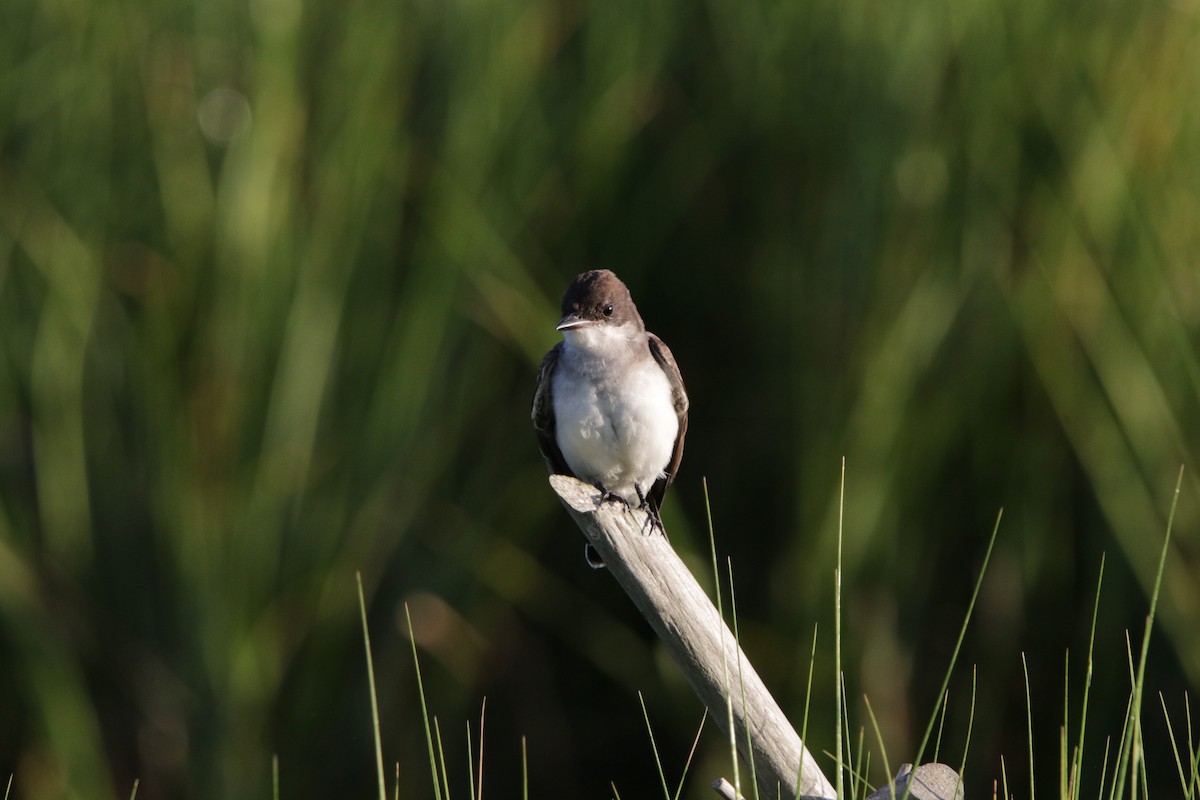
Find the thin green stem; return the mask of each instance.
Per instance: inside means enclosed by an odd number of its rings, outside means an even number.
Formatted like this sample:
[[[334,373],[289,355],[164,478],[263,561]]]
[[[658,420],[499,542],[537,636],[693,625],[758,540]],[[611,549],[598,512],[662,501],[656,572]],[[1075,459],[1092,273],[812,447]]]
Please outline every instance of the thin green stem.
[[[1100,597],[1103,580],[1106,555],[1102,554],[1096,588],[1086,664],[1085,680],[1078,740],[1073,759],[1072,773],[1073,777],[1069,798],[1073,800],[1079,800],[1086,727],[1093,673],[1093,663],[1094,647]]]
[[[815,623],[809,663],[809,667],[806,686],[805,701],[802,723],[801,736],[802,745],[807,742],[807,728],[809,717],[812,683],[814,673],[817,638],[817,626]],[[801,793],[803,771],[805,760],[802,752],[798,768],[795,800],[799,800]]]
[[[1033,736],[1030,682],[1026,654],[1022,652],[1021,657],[1025,687],[1027,718],[1027,740],[1029,767],[1029,800],[1034,800],[1035,796],[1034,777],[1034,757]]]
[[[1164,717],[1172,752],[1181,786],[1183,796],[1186,796],[1188,792],[1188,780],[1184,773],[1184,770],[1171,720],[1163,694],[1159,692],[1160,703],[1163,711]]]
[[[465,723],[467,735],[467,754],[468,784],[471,800],[476,800],[473,738],[470,720]]]
[[[686,760],[683,772],[681,776],[673,799],[676,800],[681,796],[686,777],[692,764],[707,718],[708,711],[706,707],[704,711],[694,739]]]
[[[721,641],[723,672],[723,686],[726,692],[726,705],[727,727],[735,790],[741,794],[740,771],[736,745],[736,731],[733,719],[732,695],[730,690],[728,658],[724,640],[725,632],[721,583],[715,544],[715,538],[707,480],[706,476],[702,480],[705,502],[705,508],[709,537],[711,558],[718,615],[718,623],[721,634]]]
[[[977,690],[977,668],[973,665],[972,672],[971,701],[962,758],[958,775],[959,785],[963,787],[965,778],[965,766],[970,746],[973,729],[973,724],[976,706]]]
[[[998,512],[985,554],[978,578],[975,583],[971,597],[938,695],[940,704],[947,695],[949,683],[959,655],[981,588],[983,579],[986,574],[1003,516],[1003,507]],[[936,706],[927,725],[913,763],[920,764],[931,735],[938,711]],[[904,791],[904,800],[908,798],[911,791],[911,783]]]
[[[1178,473],[1151,595],[1150,609],[1146,619],[1133,689],[1133,697],[1130,712],[1132,723],[1127,731],[1128,742],[1118,766],[1118,785],[1123,786],[1127,772],[1131,767],[1133,772],[1131,783],[1131,800],[1137,800],[1137,773],[1141,752],[1141,740],[1140,717],[1150,636],[1156,614],[1163,576],[1182,484],[1184,468],[1181,464]]]
[[[647,708],[642,692],[639,690],[637,693],[652,748],[653,753],[665,800],[671,800],[671,796],[667,784],[659,752],[657,746]]]
[[[528,782],[528,766],[527,737],[521,736],[522,760],[522,796],[523,800],[528,800]]]
[[[485,730],[486,710],[486,695],[481,702],[479,747],[478,756],[477,792],[476,795],[477,800],[483,800],[484,775]]]
[[[356,579],[362,629],[366,658],[374,739],[379,796],[380,800],[387,800],[386,788],[383,765],[381,731],[375,678],[361,573],[356,571]],[[413,643],[414,661],[416,657],[415,639]],[[432,767],[432,743],[429,748]],[[434,781],[436,787],[437,779],[435,770]],[[411,639],[411,620],[409,620],[410,635]],[[424,710],[424,699],[422,694],[422,706]],[[420,680],[418,667],[418,685]],[[406,616],[408,611],[406,605]]]
[[[737,674],[739,690],[743,710],[747,709],[745,690],[743,665],[741,656],[740,637],[738,627],[736,603],[732,563],[731,559],[727,559],[727,571],[730,591],[731,613],[734,641],[737,646],[738,658],[737,665]],[[759,797],[759,792],[750,719],[746,716],[744,723],[751,778],[754,786],[755,798]]]
[[[407,602],[404,606],[406,620],[413,656],[415,673],[426,739],[428,758],[436,800],[441,800],[442,796],[435,755],[433,735],[423,685],[410,611]],[[377,734],[377,761],[379,765],[381,798],[385,797],[382,774],[382,766],[381,743]],[[369,671],[369,678],[371,682],[372,705],[375,709],[375,695],[373,675],[373,671]],[[378,733],[378,716],[376,711],[375,722]],[[364,631],[365,629],[365,610],[364,613]],[[361,582],[360,584],[360,602],[361,600]]]
[[[446,800],[450,800],[450,787],[446,765],[446,760],[444,755],[443,740],[440,730],[440,724],[438,719],[435,715],[433,720],[438,759],[441,772],[441,778],[444,789]]]
[[[844,796],[843,779],[842,711],[844,705],[841,645],[842,610],[841,609],[844,510],[846,459],[842,456],[839,495],[837,544],[835,578],[835,705],[838,711],[835,729],[836,753],[836,767],[837,773],[835,787],[837,800],[843,800]]]
[[[895,776],[890,766],[890,764],[879,725],[868,696],[864,695],[863,699],[865,704],[881,756],[883,758],[885,771],[892,796],[895,796],[896,789],[894,781]]]

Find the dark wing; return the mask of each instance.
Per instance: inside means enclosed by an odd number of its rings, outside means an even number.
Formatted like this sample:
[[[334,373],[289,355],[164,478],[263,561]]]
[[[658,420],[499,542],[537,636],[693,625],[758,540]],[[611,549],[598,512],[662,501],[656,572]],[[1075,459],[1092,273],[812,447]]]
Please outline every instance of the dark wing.
[[[685,436],[687,428],[689,402],[680,372],[674,357],[665,343],[654,334],[648,333],[649,350],[654,358],[666,374],[672,390],[672,399],[678,421],[678,432],[670,460],[665,470],[665,477],[660,479],[651,487],[648,497],[657,512],[660,507],[667,487],[673,480],[678,470],[682,457]]]
[[[562,348],[561,342],[546,354],[539,369],[531,414],[532,422],[536,432],[539,448],[551,473],[569,475],[573,476],[556,442],[556,431],[552,392],[552,379]]]
[[[567,475],[576,477],[567,465],[556,441],[556,422],[553,408],[552,379],[563,346],[560,342],[546,354],[539,369],[531,414],[531,418],[537,435],[538,445],[550,473]],[[585,560],[594,569],[601,569],[605,567],[603,559],[588,542],[585,546]]]

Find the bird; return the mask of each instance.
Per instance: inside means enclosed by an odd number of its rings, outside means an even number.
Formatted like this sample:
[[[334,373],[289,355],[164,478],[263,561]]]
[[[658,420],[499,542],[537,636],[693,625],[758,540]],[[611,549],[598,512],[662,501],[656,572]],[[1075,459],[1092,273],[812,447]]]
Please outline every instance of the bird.
[[[541,452],[551,473],[569,475],[599,487],[602,501],[614,501],[646,511],[651,527],[666,536],[659,511],[665,492],[679,470],[688,422],[689,399],[676,361],[667,344],[647,329],[627,287],[610,269],[581,272],[569,285],[562,298],[561,318],[556,327],[564,338],[543,357],[538,373],[531,415]],[[603,562],[589,544],[585,553],[591,566],[602,567]]]

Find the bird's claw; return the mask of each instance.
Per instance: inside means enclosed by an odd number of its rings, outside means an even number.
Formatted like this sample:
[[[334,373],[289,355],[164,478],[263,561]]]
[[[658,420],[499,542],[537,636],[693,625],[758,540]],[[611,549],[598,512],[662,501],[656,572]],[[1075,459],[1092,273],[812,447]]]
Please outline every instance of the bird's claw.
[[[665,528],[658,513],[648,504],[644,504],[640,508],[646,512],[646,523],[642,526],[646,535],[651,535],[656,531],[665,537]]]
[[[624,506],[626,510],[631,509],[631,504],[623,497],[615,493],[602,489],[602,492],[598,501],[597,502],[597,506],[601,505],[606,502],[613,502],[618,503]]]
[[[646,495],[639,487],[635,487],[640,501],[639,509],[645,512],[647,516],[647,521],[643,528],[647,535],[653,534],[656,530],[665,537],[665,529],[658,511],[649,501]]]
[[[620,503],[627,512],[636,508],[646,513],[646,520],[643,526],[643,531],[647,536],[657,531],[665,537],[665,529],[659,513],[649,501],[640,488],[636,489],[640,501],[636,506],[624,497],[599,486],[601,494],[597,502],[597,507],[606,502]]]

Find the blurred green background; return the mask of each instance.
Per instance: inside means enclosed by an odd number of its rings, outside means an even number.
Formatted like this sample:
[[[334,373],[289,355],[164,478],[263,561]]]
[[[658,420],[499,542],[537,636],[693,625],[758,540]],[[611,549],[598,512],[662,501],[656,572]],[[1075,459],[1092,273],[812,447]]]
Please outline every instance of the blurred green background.
[[[934,702],[998,509],[1005,519],[951,691],[942,759],[958,764],[967,730],[972,664],[979,680],[966,782],[971,796],[991,791],[1002,757],[1014,787],[1028,783],[1021,653],[1029,659],[1038,788],[1055,791],[1064,703],[1075,735],[1096,578],[1106,553],[1084,792],[1097,792],[1105,736],[1118,737],[1128,689],[1124,636],[1139,638],[1178,466],[1187,465],[1150,664],[1146,727],[1151,789],[1175,790],[1157,691],[1181,728],[1185,691],[1200,687],[1200,2],[827,0],[579,3],[544,0],[152,1],[8,0],[0,17],[0,777],[14,771],[14,798],[123,797],[139,777],[139,799],[269,797],[272,754],[279,754],[282,798],[373,796],[373,745],[353,573],[363,571],[380,689],[384,759],[401,767],[402,797],[431,797],[403,603],[411,608],[430,706],[441,722],[455,796],[467,797],[467,727],[486,697],[485,792],[517,798],[525,736],[533,798],[651,797],[659,783],[635,692],[644,692],[671,780],[681,767],[702,710],[608,575],[585,569],[580,537],[548,488],[527,416],[537,361],[554,342],[559,296],[575,272],[607,266],[626,279],[649,326],[672,346],[692,396],[691,424],[682,471],[663,512],[675,546],[707,576],[703,478],[708,478],[719,553],[733,559],[741,637],[767,683],[799,723],[814,625],[819,626],[810,747],[833,751],[832,606],[839,472],[846,457],[844,658],[855,738],[870,696],[894,764],[911,758]],[[708,781],[732,771],[711,724],[685,796],[709,797]]]

